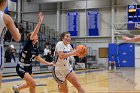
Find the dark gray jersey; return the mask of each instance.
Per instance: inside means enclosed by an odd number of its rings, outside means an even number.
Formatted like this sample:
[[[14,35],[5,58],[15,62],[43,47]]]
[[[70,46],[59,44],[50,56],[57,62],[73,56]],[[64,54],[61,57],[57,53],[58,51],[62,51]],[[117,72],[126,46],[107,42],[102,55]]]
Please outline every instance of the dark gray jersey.
[[[23,48],[20,54],[19,60],[21,63],[30,64],[35,57],[39,55],[39,51],[37,46],[32,44],[32,40],[27,40],[24,47]]]

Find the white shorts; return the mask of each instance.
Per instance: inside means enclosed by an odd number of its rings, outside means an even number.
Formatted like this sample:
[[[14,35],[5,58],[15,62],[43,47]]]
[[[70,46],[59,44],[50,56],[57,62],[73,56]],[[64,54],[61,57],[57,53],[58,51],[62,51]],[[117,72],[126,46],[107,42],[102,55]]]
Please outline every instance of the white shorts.
[[[61,83],[65,81],[67,75],[73,71],[73,69],[68,61],[61,60],[63,61],[59,60],[58,59],[59,62],[56,62],[55,66],[53,68],[53,72],[52,70],[53,77],[56,81],[57,83]],[[60,62],[60,61],[61,61],[62,62]]]

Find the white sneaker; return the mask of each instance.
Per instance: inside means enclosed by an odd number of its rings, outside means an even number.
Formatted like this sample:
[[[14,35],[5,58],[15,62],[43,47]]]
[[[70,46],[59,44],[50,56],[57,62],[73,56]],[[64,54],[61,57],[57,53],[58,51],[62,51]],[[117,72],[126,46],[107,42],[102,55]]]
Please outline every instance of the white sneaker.
[[[19,85],[14,85],[12,88],[14,92],[15,93],[19,93],[18,86]]]

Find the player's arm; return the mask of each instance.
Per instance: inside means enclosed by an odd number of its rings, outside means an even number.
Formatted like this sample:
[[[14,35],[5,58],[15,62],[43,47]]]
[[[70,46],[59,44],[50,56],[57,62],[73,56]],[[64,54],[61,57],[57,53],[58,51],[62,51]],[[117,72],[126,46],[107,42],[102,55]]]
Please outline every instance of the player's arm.
[[[15,41],[20,41],[21,37],[20,32],[19,34],[19,29],[17,28],[16,27],[13,20],[9,15],[6,14],[5,13],[3,18],[6,26],[12,35],[12,36]]]
[[[39,20],[31,36],[30,35],[30,40],[33,40],[35,38],[39,31],[41,23],[42,23],[44,16],[41,12],[38,14]]]
[[[139,25],[138,27],[137,25],[135,28],[140,29]]]
[[[70,57],[68,56],[73,56],[77,54],[78,52],[79,54],[79,50],[74,50],[72,51],[67,53],[63,53],[63,51],[59,51],[58,54],[59,58],[62,59]]]
[[[38,55],[37,57],[36,55],[36,59],[40,62],[44,64],[52,66],[53,64],[53,62],[48,62],[46,61]]]
[[[136,35],[134,38],[124,37],[124,40],[131,42],[135,42],[134,41],[136,42],[140,42],[140,35]],[[140,29],[140,27],[136,27],[134,28]]]
[[[140,42],[140,34],[139,36],[135,36],[134,38],[126,37],[128,36],[123,36],[122,39],[129,42]]]
[[[136,42],[140,42],[140,35],[136,36],[132,39]]]
[[[67,53],[63,53],[63,51],[59,51],[58,54],[58,55],[60,59],[69,58],[67,57],[72,56],[76,54],[77,52],[75,49],[74,51]]]

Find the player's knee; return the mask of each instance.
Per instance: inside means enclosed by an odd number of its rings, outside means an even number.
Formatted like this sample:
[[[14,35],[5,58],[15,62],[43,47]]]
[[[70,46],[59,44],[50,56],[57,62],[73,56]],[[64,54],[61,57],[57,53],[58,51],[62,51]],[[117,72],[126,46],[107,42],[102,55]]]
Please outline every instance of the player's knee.
[[[63,93],[68,93],[68,88],[66,86],[63,86],[59,87],[59,90],[63,91]]]
[[[75,84],[75,86],[78,90],[81,89],[81,85],[79,84]]]
[[[31,82],[29,85],[30,88],[35,88],[36,84],[35,82]]]

